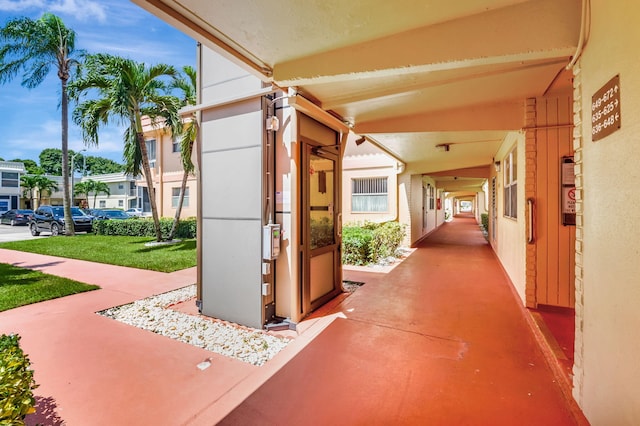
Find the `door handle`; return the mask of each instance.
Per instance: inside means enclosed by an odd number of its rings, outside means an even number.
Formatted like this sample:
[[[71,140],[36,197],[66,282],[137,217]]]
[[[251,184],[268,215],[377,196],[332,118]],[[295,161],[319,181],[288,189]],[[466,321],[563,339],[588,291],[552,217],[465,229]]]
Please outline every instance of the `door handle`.
[[[343,237],[342,236],[342,214],[340,211],[337,216],[337,225],[336,223],[337,229],[337,233],[339,238]]]
[[[533,198],[527,198],[528,218],[528,236],[527,240],[528,244],[533,244],[535,241],[535,232],[534,234],[535,226],[535,202]]]

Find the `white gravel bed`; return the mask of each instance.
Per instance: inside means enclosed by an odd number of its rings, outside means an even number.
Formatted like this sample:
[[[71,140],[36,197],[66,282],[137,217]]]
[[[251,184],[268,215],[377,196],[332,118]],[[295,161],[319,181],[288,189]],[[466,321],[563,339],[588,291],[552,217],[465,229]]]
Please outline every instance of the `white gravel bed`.
[[[222,355],[227,356],[258,366],[262,365],[273,357],[289,343],[290,339],[278,337],[259,330],[228,323],[217,319],[200,317],[183,313],[168,309],[168,307],[196,296],[196,285],[191,285],[183,288],[136,301],[130,304],[114,307],[97,313],[98,314],[196,346]]]

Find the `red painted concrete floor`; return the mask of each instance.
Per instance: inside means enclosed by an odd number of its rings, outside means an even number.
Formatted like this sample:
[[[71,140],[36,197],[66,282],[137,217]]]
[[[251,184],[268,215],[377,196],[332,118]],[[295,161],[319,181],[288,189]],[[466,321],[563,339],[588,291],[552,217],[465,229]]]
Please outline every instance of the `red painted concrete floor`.
[[[587,422],[548,363],[528,315],[517,300],[504,273],[473,219],[459,218],[435,231],[414,253],[387,274],[345,270],[344,278],[367,283],[350,296],[338,298],[298,325],[293,343],[260,368],[97,316],[96,311],[195,282],[195,269],[165,274],[0,250],[0,261],[62,275],[103,286],[101,290],[36,304],[0,313],[0,332],[20,332],[24,351],[30,355],[37,383],[38,414],[26,417],[29,425],[198,425],[229,424],[254,425],[359,425],[363,424],[496,425],[581,425]],[[196,364],[209,357],[212,367],[199,371]]]
[[[332,425],[396,424],[461,425],[564,425],[587,424],[580,410],[559,382],[556,371],[550,367],[525,311],[521,306],[494,254],[484,239],[474,219],[458,218],[453,222],[446,224],[424,241],[410,257],[387,274],[370,274],[345,271],[345,279],[367,283],[330,311],[347,316],[335,320],[311,343],[222,421],[222,425]]]

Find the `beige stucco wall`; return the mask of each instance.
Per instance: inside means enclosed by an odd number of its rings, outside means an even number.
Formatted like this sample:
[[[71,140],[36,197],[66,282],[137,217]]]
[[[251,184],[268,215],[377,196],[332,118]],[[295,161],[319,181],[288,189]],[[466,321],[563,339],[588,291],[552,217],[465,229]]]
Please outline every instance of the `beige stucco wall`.
[[[640,146],[638,142],[640,131],[640,75],[638,71],[638,47],[640,43],[640,3],[631,1],[613,2],[592,2],[590,38],[578,65],[575,86],[582,100],[581,127],[583,138],[576,168],[578,190],[582,186],[582,202],[576,207],[584,213],[578,216],[576,265],[578,270],[576,283],[577,291],[576,303],[577,323],[575,382],[574,394],[592,425],[640,425],[640,315],[638,306],[640,302],[640,240],[639,236],[640,206],[637,189],[640,184]],[[597,142],[591,141],[591,97],[616,74],[620,74],[621,129]]]
[[[504,216],[504,199],[503,195],[504,183],[504,168],[501,167],[496,179],[497,185],[496,192],[498,196],[496,228],[496,240],[491,242],[503,267],[507,273],[523,303],[525,302],[526,270],[525,254],[526,248],[526,230],[525,213],[526,203],[524,191],[525,172],[525,141],[524,134],[519,132],[513,132],[508,134],[496,154],[495,159],[504,165],[504,158],[517,144],[517,162],[518,206],[517,219],[508,218]],[[483,210],[485,206],[480,206]]]
[[[397,212],[397,171],[396,167],[397,161],[385,154],[381,153],[377,154],[371,154],[343,157],[342,168],[343,173],[342,182],[342,202],[343,224],[354,223],[363,223],[367,221],[374,222],[381,222],[397,220],[398,217]],[[375,177],[387,177],[388,209],[386,212],[373,213],[353,212],[351,206],[352,202],[351,197],[351,185],[352,179],[359,178],[372,178]]]
[[[163,185],[162,204],[160,208],[162,217],[175,217],[176,208],[172,206],[173,192],[173,188],[180,188],[182,183],[183,171],[170,173],[165,173],[163,179]],[[188,194],[188,203],[185,198],[181,212],[181,218],[196,217],[197,215],[197,182],[195,176],[190,175],[187,182]]]
[[[294,321],[300,320],[300,315],[294,308],[300,299],[299,282],[300,267],[299,262],[299,249],[300,239],[298,234],[295,230],[298,220],[298,211],[296,207],[300,201],[297,184],[299,177],[299,148],[295,137],[296,133],[295,122],[292,118],[293,108],[283,106],[279,111],[278,116],[282,125],[281,129],[276,134],[276,145],[275,149],[276,163],[276,222],[281,224],[282,228],[281,251],[276,263],[276,315],[290,318]],[[284,100],[277,105],[286,104],[288,101]]]
[[[428,213],[428,227],[423,227],[423,187],[430,183],[435,187],[436,192],[435,203],[437,203],[437,197],[439,192],[434,179],[430,177],[416,174],[403,173],[398,176],[398,221],[406,226],[407,236],[403,244],[409,246],[413,245],[445,222],[444,217],[444,195],[442,202],[443,209],[439,210],[435,209]]]

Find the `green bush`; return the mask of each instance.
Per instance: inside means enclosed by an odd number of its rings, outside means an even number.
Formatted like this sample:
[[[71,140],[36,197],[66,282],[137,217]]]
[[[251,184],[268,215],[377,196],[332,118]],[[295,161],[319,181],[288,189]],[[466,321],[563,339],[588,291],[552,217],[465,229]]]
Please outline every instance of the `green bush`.
[[[395,255],[396,252],[405,236],[405,230],[403,225],[401,225],[397,222],[387,222],[380,225],[373,230],[373,240],[371,241],[370,262],[375,263],[382,259]]]
[[[345,226],[342,230],[342,261],[344,264],[357,265],[366,265],[370,256],[370,245],[373,238],[373,233],[371,230],[355,226]]]
[[[387,222],[380,224],[371,222],[367,222],[361,226],[350,225],[343,227],[342,246],[342,260],[343,264],[359,265],[364,265],[377,262],[385,258],[395,255],[406,234],[405,227],[397,222]]]
[[[0,338],[0,425],[24,425],[24,417],[28,414],[35,412],[35,399],[32,392],[37,386],[33,378],[33,371],[29,369],[30,363],[28,358],[23,352],[19,345],[20,336],[3,334]]]
[[[98,220],[93,223],[93,232],[98,235],[127,236],[155,237],[155,231],[153,219],[144,218],[140,219],[136,218],[135,219],[117,220]],[[197,223],[196,218],[189,218],[179,221],[174,238],[189,239],[196,238]],[[173,223],[173,219],[167,218],[160,218],[161,231],[163,238],[167,238],[170,232]]]
[[[486,213],[482,213],[481,216],[481,226],[483,227],[484,231],[488,231],[489,223],[489,215]]]

